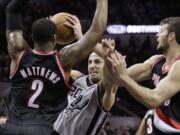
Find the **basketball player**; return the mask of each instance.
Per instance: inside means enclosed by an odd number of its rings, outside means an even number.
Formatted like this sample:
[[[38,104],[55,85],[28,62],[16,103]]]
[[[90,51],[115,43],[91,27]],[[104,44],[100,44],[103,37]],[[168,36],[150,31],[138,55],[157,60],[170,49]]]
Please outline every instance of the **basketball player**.
[[[97,0],[97,6],[91,27],[84,36],[75,43],[64,48],[58,53],[53,51],[56,43],[56,28],[55,24],[48,19],[40,19],[34,22],[32,26],[32,35],[34,42],[34,48],[35,49],[31,50],[26,42],[23,37],[21,17],[21,13],[22,7],[26,4],[27,0],[11,0],[7,7],[7,16],[6,29],[8,45],[8,51],[11,58],[11,74],[10,76],[12,84],[12,88],[10,94],[7,104],[8,104],[8,118],[4,128],[0,135],[47,135],[51,134],[53,127],[53,123],[57,118],[59,113],[66,107],[68,102],[67,99],[68,87],[70,87],[69,83],[69,77],[72,65],[76,63],[87,57],[88,55],[93,49],[100,36],[101,36],[106,27],[107,17],[107,0]]]
[[[147,114],[143,121],[145,125],[145,131],[146,132],[142,133],[142,125],[140,132],[136,133],[139,135],[145,134],[152,135],[161,135],[168,134],[172,135],[176,134],[180,134],[180,106],[179,108],[180,100],[180,59],[179,61],[180,55],[180,17],[171,17],[165,19],[161,21],[161,31],[157,34],[157,38],[158,44],[157,49],[161,50],[162,55],[157,55],[153,56],[142,64],[137,64],[133,66],[126,70],[126,64],[124,58],[121,54],[117,53],[112,53],[108,58],[112,65],[112,78],[117,85],[121,85],[125,87],[131,95],[144,105],[152,109]],[[154,82],[155,88],[153,89],[149,89],[138,84],[133,80],[139,81],[144,80],[152,78],[153,84]]]
[[[70,94],[68,106],[66,108],[59,116],[54,125],[54,129],[62,135],[96,135],[100,129],[107,117],[108,113],[113,105],[115,100],[116,88],[110,79],[108,78],[107,73],[106,65],[103,59],[98,55],[94,52],[90,54],[88,61],[88,71],[89,75],[78,77],[74,82],[71,89],[71,94]],[[103,43],[107,44],[112,43],[110,39],[106,40],[106,38]]]

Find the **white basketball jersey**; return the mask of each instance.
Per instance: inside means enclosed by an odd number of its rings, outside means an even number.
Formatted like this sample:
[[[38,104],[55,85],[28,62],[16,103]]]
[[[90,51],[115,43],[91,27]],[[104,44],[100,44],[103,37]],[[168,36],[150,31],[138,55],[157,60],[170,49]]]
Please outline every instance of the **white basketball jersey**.
[[[98,84],[91,85],[88,76],[84,76],[79,78],[73,83],[71,96],[70,94],[69,99],[69,101],[68,105],[65,109],[58,117],[54,124],[54,129],[62,135],[96,135],[98,131],[99,131],[106,119],[108,114],[101,106],[100,103],[98,88]]]

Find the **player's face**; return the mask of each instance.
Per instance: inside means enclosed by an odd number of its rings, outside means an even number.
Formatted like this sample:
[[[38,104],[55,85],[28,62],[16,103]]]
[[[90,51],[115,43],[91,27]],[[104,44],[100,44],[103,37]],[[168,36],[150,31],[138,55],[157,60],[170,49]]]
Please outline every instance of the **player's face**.
[[[169,36],[168,29],[168,25],[166,24],[163,25],[162,24],[159,32],[159,33],[156,34],[157,38],[158,45],[157,46],[157,50],[159,50],[163,53],[169,48],[168,39],[168,34]]]
[[[95,83],[96,83],[101,79],[103,71],[104,61],[102,58],[95,53],[91,53],[90,57],[89,55],[88,64],[88,72],[90,76],[91,74],[90,78],[92,82],[93,81]]]

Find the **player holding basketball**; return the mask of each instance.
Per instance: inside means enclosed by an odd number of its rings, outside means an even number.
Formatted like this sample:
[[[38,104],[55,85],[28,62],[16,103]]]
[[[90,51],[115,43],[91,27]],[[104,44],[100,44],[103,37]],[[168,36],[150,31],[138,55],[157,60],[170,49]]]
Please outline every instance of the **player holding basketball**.
[[[94,52],[90,54],[88,61],[88,69],[89,75],[78,77],[75,81],[72,86],[72,91],[69,98],[69,102],[68,105],[65,110],[61,113],[60,114],[54,125],[54,129],[60,133],[62,135],[96,135],[105,121],[107,117],[109,111],[114,103],[117,89],[107,75],[109,71],[107,70],[106,66],[106,62],[104,62],[103,58],[102,58]],[[114,45],[114,40],[108,39],[104,39],[102,43],[103,44],[102,46],[104,51],[102,55],[105,56],[109,50],[108,49],[110,48],[105,47],[108,43],[109,45],[108,46]]]
[[[97,0],[97,6],[91,27],[83,37],[77,42],[64,48],[58,53],[53,51],[56,41],[56,28],[55,24],[48,19],[40,19],[34,22],[32,26],[32,35],[34,42],[34,48],[32,51],[29,47],[23,37],[22,27],[21,16],[20,17],[22,7],[26,4],[27,0],[11,0],[7,7],[7,16],[6,29],[8,45],[8,51],[11,58],[11,77],[12,87],[8,101],[8,119],[4,128],[0,135],[50,135],[53,129],[52,125],[54,121],[57,117],[60,112],[66,107],[67,103],[67,97],[70,71],[73,64],[78,62],[87,57],[89,53],[93,50],[93,48],[106,27],[107,17],[107,0]]]
[[[171,17],[164,19],[161,23],[161,29],[157,36],[158,45],[157,48],[162,51],[162,55],[157,55],[152,57],[148,60],[142,64],[137,64],[126,70],[126,64],[124,58],[121,54],[117,53],[112,53],[108,58],[112,65],[112,78],[117,85],[120,85],[125,87],[131,95],[144,105],[153,109],[148,112],[142,124],[144,123],[144,131],[142,126],[140,131],[136,134],[140,135],[144,134],[151,135],[163,135],[168,134],[172,135],[176,134],[180,134],[180,106],[179,108],[180,100],[180,59],[180,17]],[[147,88],[140,85],[136,83],[133,79],[137,81],[149,79],[151,78],[156,88],[152,89]]]

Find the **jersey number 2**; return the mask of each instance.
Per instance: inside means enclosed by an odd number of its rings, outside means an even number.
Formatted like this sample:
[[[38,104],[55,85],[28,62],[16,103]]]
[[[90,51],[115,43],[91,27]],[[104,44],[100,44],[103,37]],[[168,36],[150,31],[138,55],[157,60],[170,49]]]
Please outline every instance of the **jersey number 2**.
[[[44,84],[43,83],[41,80],[35,80],[32,82],[31,89],[32,90],[36,92],[30,97],[30,98],[28,102],[28,106],[31,107],[35,108],[39,108],[39,105],[34,103],[37,98],[41,93],[43,89]]]

